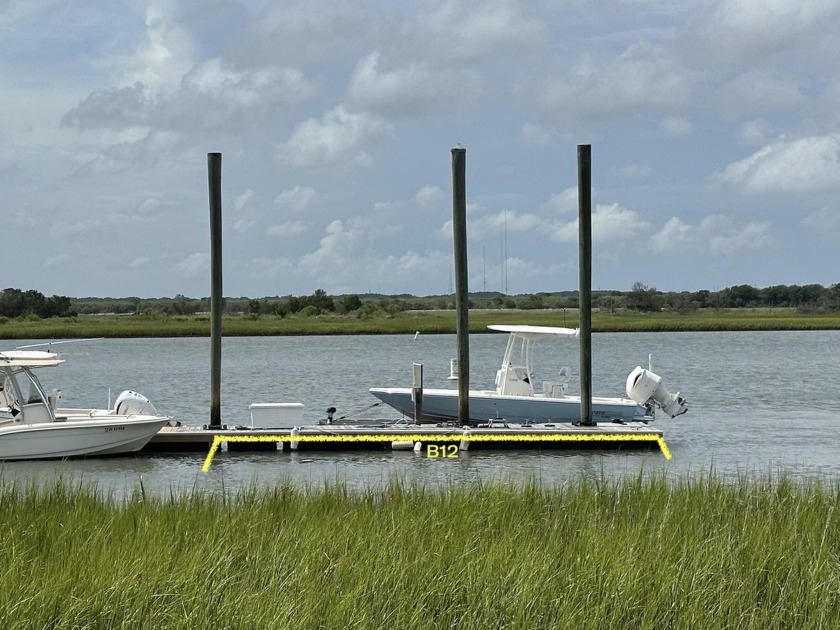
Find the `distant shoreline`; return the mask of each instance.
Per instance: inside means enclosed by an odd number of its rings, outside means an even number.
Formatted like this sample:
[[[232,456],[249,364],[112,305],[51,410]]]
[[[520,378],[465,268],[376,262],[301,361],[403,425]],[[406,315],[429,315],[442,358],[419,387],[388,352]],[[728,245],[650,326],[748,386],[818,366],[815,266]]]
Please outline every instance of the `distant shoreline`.
[[[717,331],[840,330],[840,313],[802,313],[792,308],[743,308],[739,309],[701,309],[688,313],[663,312],[655,313],[622,312],[618,313],[594,312],[592,320],[593,332],[670,332]],[[392,316],[361,318],[351,315],[287,316],[230,315],[223,318],[223,336],[337,335],[412,334],[455,334],[455,312],[451,310],[436,311],[408,311]],[[55,339],[97,337],[116,338],[139,337],[204,337],[210,334],[209,315],[183,315],[141,314],[132,316],[118,315],[84,315],[66,318],[16,318],[0,321],[0,339]],[[470,333],[486,333],[488,324],[523,324],[578,327],[577,310],[571,309],[517,310],[488,309],[470,311]]]

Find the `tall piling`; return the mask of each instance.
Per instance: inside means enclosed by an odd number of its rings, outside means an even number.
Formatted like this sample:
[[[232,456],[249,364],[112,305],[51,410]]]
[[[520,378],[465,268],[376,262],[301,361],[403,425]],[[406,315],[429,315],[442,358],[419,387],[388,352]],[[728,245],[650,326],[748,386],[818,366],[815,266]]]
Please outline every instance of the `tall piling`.
[[[465,178],[466,150],[459,145],[452,149],[453,215],[454,254],[455,268],[455,290],[457,353],[458,362],[459,422],[461,426],[469,424],[469,312],[468,289],[468,271],[466,221],[466,183]]]
[[[591,145],[578,145],[579,234],[579,305],[581,408],[581,425],[590,426],[595,425],[592,416],[591,303]]]
[[[221,191],[221,153],[208,153],[208,169],[211,257],[211,358],[210,407],[210,429],[222,429],[220,399],[221,377],[222,308],[222,214]]]

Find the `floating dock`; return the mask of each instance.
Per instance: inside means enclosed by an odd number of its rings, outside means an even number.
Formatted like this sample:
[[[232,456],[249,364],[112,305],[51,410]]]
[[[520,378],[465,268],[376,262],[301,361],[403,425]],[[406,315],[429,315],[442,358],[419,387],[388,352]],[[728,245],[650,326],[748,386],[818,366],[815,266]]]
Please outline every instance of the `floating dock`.
[[[171,452],[175,451],[214,452],[218,449],[230,451],[255,450],[288,452],[299,451],[394,450],[413,450],[429,457],[453,456],[460,451],[491,449],[619,449],[660,448],[665,456],[671,459],[661,430],[640,422],[618,423],[605,422],[594,426],[578,426],[566,423],[523,425],[510,425],[499,421],[473,427],[403,424],[331,424],[304,426],[292,428],[241,428],[214,430],[198,427],[164,427],[147,445],[143,452]]]

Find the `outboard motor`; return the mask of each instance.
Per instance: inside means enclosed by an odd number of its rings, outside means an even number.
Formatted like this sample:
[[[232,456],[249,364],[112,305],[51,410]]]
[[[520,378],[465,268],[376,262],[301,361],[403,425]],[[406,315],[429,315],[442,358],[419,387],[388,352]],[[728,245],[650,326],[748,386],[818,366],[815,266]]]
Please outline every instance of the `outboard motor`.
[[[638,365],[627,378],[626,389],[627,396],[644,407],[652,400],[666,413],[673,418],[686,412],[688,408],[684,398],[679,393],[673,394],[669,393],[662,383],[660,376]]]
[[[118,415],[132,416],[133,415],[148,415],[155,416],[159,415],[152,403],[144,396],[136,392],[129,390],[124,390],[117,398],[115,402],[114,413]]]

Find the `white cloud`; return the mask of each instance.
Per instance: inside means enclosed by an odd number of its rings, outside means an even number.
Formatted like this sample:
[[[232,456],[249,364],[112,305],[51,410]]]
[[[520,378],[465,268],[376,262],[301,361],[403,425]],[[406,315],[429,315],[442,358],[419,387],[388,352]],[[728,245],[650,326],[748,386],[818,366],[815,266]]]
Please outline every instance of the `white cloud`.
[[[366,41],[380,22],[372,13],[373,7],[365,0],[350,3],[332,2],[314,2],[307,0],[287,0],[281,3],[267,2],[257,14],[253,15],[244,31],[238,32],[231,48],[231,57],[240,67],[268,66],[278,64],[302,66],[342,56],[361,41]]]
[[[355,164],[368,165],[372,159],[366,150],[370,145],[378,143],[392,135],[394,129],[388,122],[363,113],[353,114],[348,112],[342,104],[326,113],[320,120],[310,118],[299,124],[288,141],[279,146],[279,156],[281,161],[300,167],[327,165],[340,161],[348,161]]]
[[[711,251],[716,254],[728,254],[741,252],[745,250],[757,250],[765,248],[773,243],[773,238],[770,232],[770,222],[750,222],[739,230],[734,230],[727,233],[713,236],[710,241]]]
[[[151,262],[151,259],[145,256],[141,256],[133,259],[127,264],[130,269],[139,269],[143,268],[148,267]]]
[[[507,210],[495,214],[471,218],[468,221],[468,235],[477,239],[497,237],[502,229],[506,229],[509,233],[518,232],[526,233],[536,230],[540,225],[544,225],[545,221],[537,215],[530,213],[523,213],[512,210]]]
[[[817,40],[835,29],[840,13],[840,4],[833,0],[810,0],[799,2],[791,2],[787,0],[723,0],[716,3],[710,14],[698,29],[696,40],[705,44],[704,52],[731,59],[749,60],[754,59],[764,59],[768,56],[783,51],[799,42]]]
[[[267,234],[271,236],[277,236],[287,238],[298,236],[305,232],[308,227],[308,224],[302,221],[296,220],[273,225],[268,228]]]
[[[672,217],[650,240],[651,250],[656,253],[668,253],[683,254],[690,250],[707,251],[714,255],[728,255],[746,251],[755,251],[767,248],[774,243],[770,222],[749,222],[739,227],[730,216],[718,215],[710,215],[705,217],[696,225],[689,224],[677,217]]]
[[[315,274],[320,270],[335,269],[354,257],[354,253],[358,245],[364,238],[364,231],[358,227],[346,225],[340,220],[334,220],[326,228],[326,234],[320,239],[318,249],[314,252],[303,256],[300,261],[300,267]]]
[[[243,219],[239,219],[234,222],[232,226],[234,231],[241,234],[247,233],[255,224],[254,220]]]
[[[195,52],[195,47],[189,33],[180,27],[174,14],[178,9],[174,0],[152,0],[146,8],[145,27],[146,25],[145,41],[128,65],[123,83],[129,85],[139,83],[154,93],[175,87],[192,65]]]
[[[801,226],[819,236],[828,236],[835,237],[840,236],[840,209],[833,207],[822,207],[810,213],[802,220]]]
[[[520,51],[524,49],[538,49],[549,35],[548,25],[537,16],[526,15],[528,5],[512,0],[489,0],[479,3],[462,2],[458,0],[442,0],[438,2],[422,5],[415,15],[403,25],[399,41],[410,53],[419,54],[441,64],[459,64],[472,63],[491,56],[502,55],[507,51]]]
[[[284,190],[275,198],[274,203],[280,210],[286,210],[297,213],[307,210],[318,197],[318,193],[311,187],[298,185],[293,188]]]
[[[520,97],[534,99],[544,118],[553,121],[575,120],[596,122],[631,116],[643,112],[679,109],[690,102],[691,72],[679,65],[670,49],[647,43],[639,43],[631,46],[618,56],[588,53],[579,57],[565,74],[552,75],[536,87],[523,85],[519,89]]]
[[[564,190],[560,193],[553,193],[550,197],[543,205],[543,209],[549,213],[564,214],[577,213],[579,210],[579,195],[577,187],[571,187]]]
[[[183,278],[188,279],[209,275],[210,271],[210,258],[209,254],[203,253],[193,253],[172,266],[172,270],[176,272]]]
[[[717,173],[711,178],[714,184],[733,187],[750,194],[797,193],[840,189],[840,134],[792,139],[782,138],[771,144],[765,146],[748,157],[730,164],[721,173]]]
[[[250,203],[255,197],[254,190],[248,189],[244,191],[234,199],[234,209],[238,212],[242,212]]]
[[[478,97],[481,91],[481,78],[476,72],[466,69],[433,69],[424,63],[409,63],[401,67],[383,71],[380,66],[380,51],[375,51],[359,62],[351,78],[346,103],[350,110],[375,112],[391,117],[427,117],[437,114],[451,112],[453,108],[464,108]]]
[[[440,188],[436,186],[425,186],[417,192],[414,199],[418,206],[423,207],[437,206],[439,204],[443,201],[443,194]]]
[[[750,69],[719,87],[716,96],[720,108],[729,115],[735,116],[743,113],[766,112],[777,110],[789,110],[804,106],[807,100],[796,78],[782,76],[777,69]]]
[[[760,146],[766,144],[773,131],[772,125],[766,119],[758,118],[759,119],[750,120],[744,123],[740,128],[737,133],[738,140],[744,145],[750,147]]]
[[[672,217],[663,227],[660,231],[653,235],[650,240],[651,244],[651,249],[656,253],[663,253],[671,251],[679,251],[691,245],[691,238],[694,227],[685,223],[677,217]]]
[[[619,242],[632,240],[640,233],[648,229],[649,224],[641,218],[637,212],[622,207],[616,203],[606,205],[597,205],[591,217],[592,237],[592,242]],[[558,222],[551,226],[549,232],[553,241],[570,243],[579,241],[579,232],[578,219],[566,223]]]

